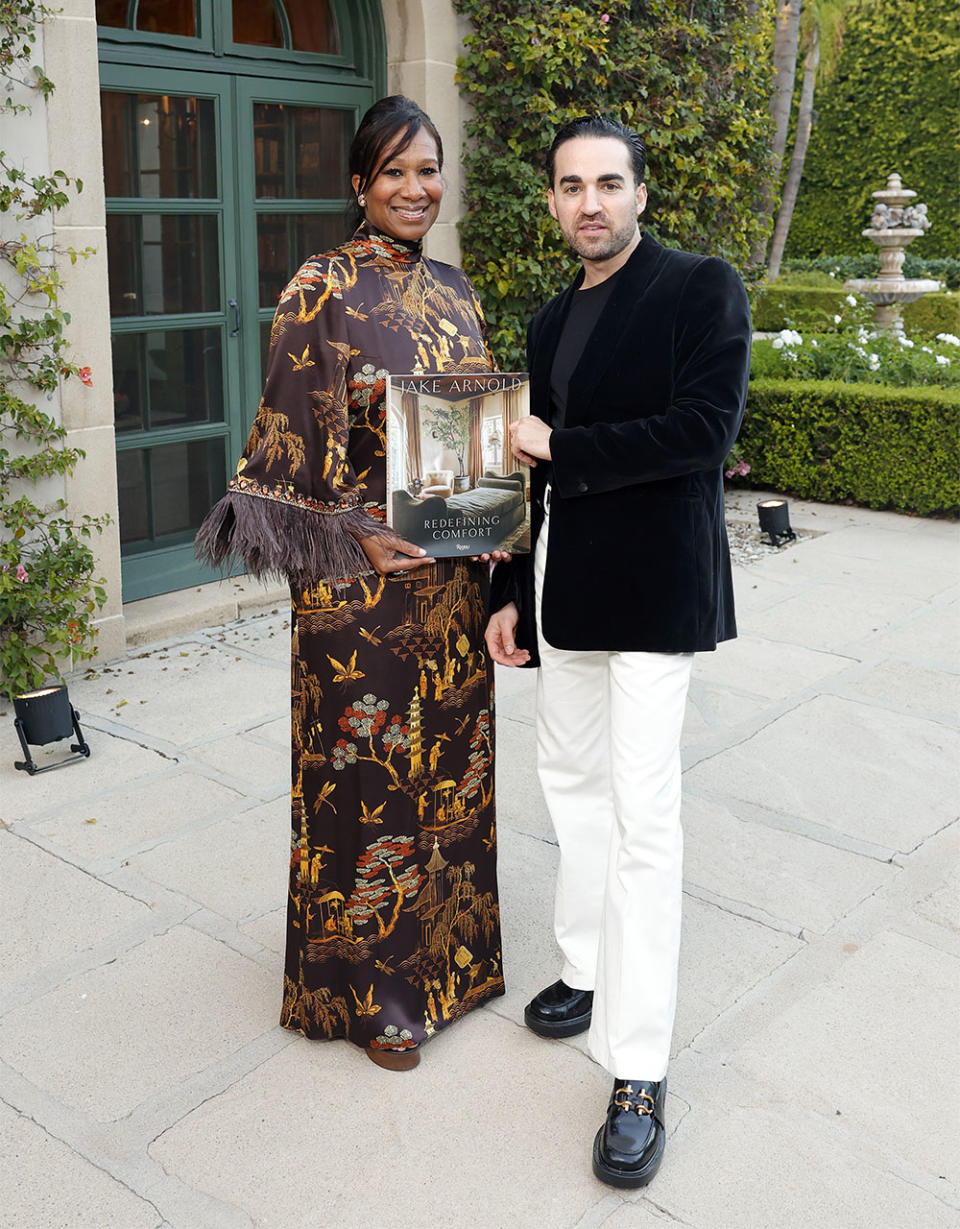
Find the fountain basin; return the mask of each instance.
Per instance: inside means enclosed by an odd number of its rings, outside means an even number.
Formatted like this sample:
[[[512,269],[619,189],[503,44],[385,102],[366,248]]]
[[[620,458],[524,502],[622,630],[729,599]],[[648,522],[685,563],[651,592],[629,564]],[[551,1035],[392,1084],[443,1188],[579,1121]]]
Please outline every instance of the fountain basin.
[[[874,279],[852,279],[843,283],[844,289],[865,296],[876,304],[886,305],[897,302],[911,302],[925,294],[936,292],[940,289],[940,283],[932,279],[919,279],[885,278],[881,276]]]

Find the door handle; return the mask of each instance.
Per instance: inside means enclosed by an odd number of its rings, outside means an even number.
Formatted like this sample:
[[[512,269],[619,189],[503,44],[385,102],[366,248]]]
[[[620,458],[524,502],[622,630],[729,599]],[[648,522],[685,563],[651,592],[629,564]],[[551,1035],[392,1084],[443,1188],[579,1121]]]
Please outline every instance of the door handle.
[[[234,327],[230,332],[230,336],[236,336],[241,332],[242,318],[241,308],[237,299],[229,299],[229,306],[234,310]]]

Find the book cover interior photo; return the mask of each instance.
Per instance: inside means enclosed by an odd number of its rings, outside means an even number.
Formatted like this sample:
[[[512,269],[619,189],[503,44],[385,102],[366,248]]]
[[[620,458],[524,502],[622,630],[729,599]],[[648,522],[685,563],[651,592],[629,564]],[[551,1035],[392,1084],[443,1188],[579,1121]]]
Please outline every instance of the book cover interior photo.
[[[525,373],[474,373],[455,374],[392,374],[388,384],[387,413],[387,459],[388,515],[394,531],[435,557],[470,556],[502,548],[518,554],[530,550],[529,470],[517,462],[510,452],[508,426],[529,412],[529,379]]]

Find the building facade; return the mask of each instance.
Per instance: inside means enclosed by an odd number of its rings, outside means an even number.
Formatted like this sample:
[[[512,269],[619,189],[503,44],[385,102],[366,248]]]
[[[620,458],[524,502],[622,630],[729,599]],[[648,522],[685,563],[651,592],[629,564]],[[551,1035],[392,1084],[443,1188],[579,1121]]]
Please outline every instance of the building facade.
[[[305,256],[341,240],[347,187],[347,149],[360,114],[384,93],[403,92],[418,100],[438,123],[447,153],[444,208],[427,241],[430,255],[457,263],[462,105],[455,83],[455,64],[465,27],[449,0],[68,0],[43,26],[42,64],[57,88],[47,104],[16,120],[29,170],[61,169],[83,180],[84,188],[56,217],[56,246],[97,249],[93,256],[63,270],[73,358],[93,370],[93,387],[67,381],[58,406],[70,445],[86,452],[62,492],[73,515],[109,513],[113,521],[96,547],[110,597],[99,618],[100,655],[107,660],[126,648],[123,604],[216,579],[193,559],[192,536],[207,510],[222,492],[256,411],[273,305],[287,278]]]

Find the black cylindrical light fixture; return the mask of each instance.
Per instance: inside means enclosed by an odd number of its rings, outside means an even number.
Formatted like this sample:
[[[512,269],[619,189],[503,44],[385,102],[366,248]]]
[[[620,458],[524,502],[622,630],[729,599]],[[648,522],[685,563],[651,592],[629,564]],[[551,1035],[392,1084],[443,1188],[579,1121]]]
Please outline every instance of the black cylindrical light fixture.
[[[66,686],[60,683],[14,696],[15,726],[26,760],[14,762],[16,769],[27,771],[30,775],[56,768],[89,756],[90,752],[79,725],[79,715],[70,703]],[[41,768],[32,759],[29,748],[63,740],[75,734],[78,741],[69,748],[77,754]]]
[[[769,499],[758,503],[758,518],[761,532],[767,534],[771,545],[780,546],[783,542],[795,539],[796,535],[790,525],[788,505],[787,501],[783,499]]]

